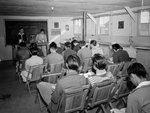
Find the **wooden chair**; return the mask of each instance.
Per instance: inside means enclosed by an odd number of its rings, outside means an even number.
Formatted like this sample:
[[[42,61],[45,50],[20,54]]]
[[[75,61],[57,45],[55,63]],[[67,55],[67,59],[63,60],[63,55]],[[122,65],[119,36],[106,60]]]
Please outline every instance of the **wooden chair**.
[[[60,105],[59,103],[58,108],[57,113],[66,113],[77,112],[77,111],[79,112],[84,110],[84,106],[86,101],[86,99],[89,89],[89,85],[85,85],[80,88],[72,89],[71,88],[69,89],[65,89],[63,92],[62,96],[60,100]]]
[[[117,88],[118,87],[115,94],[112,99],[111,102],[120,102],[115,106],[118,107],[121,103],[122,101],[126,107],[127,102],[125,98],[129,95],[130,91],[127,86],[127,82],[125,77],[123,77],[121,78],[117,81],[117,86],[118,84]]]
[[[125,77],[129,74],[127,74],[127,69],[131,64],[137,62],[135,61],[125,61],[127,62],[122,62],[123,66],[122,64],[122,69],[121,70],[118,74],[117,76],[124,77]]]
[[[19,60],[16,65],[16,73],[19,79],[20,84],[22,82],[21,75],[20,77],[21,71],[23,71],[25,68],[25,61],[27,60]]]
[[[31,91],[30,87],[30,83],[37,82],[39,81],[44,72],[45,66],[45,64],[39,64],[41,65],[30,66],[26,80],[25,88],[27,88],[31,96],[32,91],[33,92],[37,90],[33,90]],[[30,77],[31,75],[31,79]]]
[[[113,64],[108,64],[107,69],[107,71],[110,71],[114,77],[116,77],[118,73],[119,73],[123,66],[123,63],[115,63]]]
[[[63,68],[64,62],[59,62],[61,63],[51,64],[50,65],[48,69],[48,73],[52,74],[57,73],[62,73],[63,70]],[[48,78],[50,83],[56,84],[57,80],[58,77],[56,76],[49,76]],[[59,80],[61,77],[63,76],[59,76]],[[62,75],[64,74],[60,74]]]
[[[61,63],[51,64],[50,65],[50,72],[53,73],[57,73],[61,72],[64,64],[64,62],[59,62]]]
[[[92,62],[91,58],[87,58],[85,59],[84,60],[84,61],[82,65],[83,66],[82,71],[86,73],[86,72],[92,68]]]
[[[114,92],[115,86],[115,82],[111,80],[107,80],[105,81],[104,81],[100,83],[95,83],[91,90],[90,89],[90,93],[88,99],[86,103],[87,103],[85,108],[85,112],[88,113],[88,110],[90,110],[94,108],[98,107],[97,111],[95,112],[98,113],[100,110],[101,108],[103,112],[106,113],[107,113],[105,108],[104,105],[109,105],[111,109],[112,108],[114,107],[112,106],[110,102],[110,104],[108,103],[112,100],[111,99],[115,93],[114,94],[115,90]]]

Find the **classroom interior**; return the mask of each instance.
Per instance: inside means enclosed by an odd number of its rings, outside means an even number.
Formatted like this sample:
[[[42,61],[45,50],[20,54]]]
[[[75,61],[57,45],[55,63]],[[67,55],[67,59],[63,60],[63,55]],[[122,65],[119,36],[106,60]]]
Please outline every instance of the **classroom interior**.
[[[22,20],[35,21],[47,21],[47,35],[49,43],[54,41],[58,44],[66,41],[75,36],[79,40],[86,40],[87,42],[92,39],[97,40],[102,48],[105,56],[109,56],[109,46],[115,42],[120,44],[124,49],[128,51],[130,58],[136,59],[145,66],[146,70],[150,75],[150,64],[149,66],[150,58],[150,0],[91,0],[30,0],[26,0],[22,1],[18,0],[1,0],[0,3],[0,80],[0,94],[11,93],[15,99],[13,100],[0,101],[0,113],[6,113],[10,112],[15,113],[20,113],[33,112],[40,113],[40,110],[38,109],[38,105],[32,105],[34,100],[34,96],[29,97],[28,92],[23,90],[24,85],[19,83],[15,78],[15,71],[14,73],[15,68],[13,62],[13,49],[12,45],[7,45],[6,41],[5,22],[7,20],[24,21]],[[52,29],[60,30],[61,33],[57,35],[52,35]],[[21,95],[16,91],[21,90]],[[60,25],[56,28],[55,23]],[[86,25],[83,21],[83,17],[86,22]],[[69,30],[65,29],[66,24]],[[22,104],[28,105],[25,108]],[[9,81],[7,77],[11,77]],[[43,113],[47,113],[46,109]],[[27,100],[23,100],[24,97]],[[20,85],[17,89],[15,88]],[[29,107],[32,106],[32,109]],[[20,107],[20,109],[16,107]],[[21,98],[21,100],[18,99]]]

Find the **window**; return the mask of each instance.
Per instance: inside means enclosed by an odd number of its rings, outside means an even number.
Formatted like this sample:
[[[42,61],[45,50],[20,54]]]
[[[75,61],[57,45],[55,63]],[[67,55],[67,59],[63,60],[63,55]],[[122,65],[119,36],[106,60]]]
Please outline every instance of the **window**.
[[[142,36],[150,36],[150,11],[146,10],[144,10],[140,12],[140,16],[139,27],[139,35]]]
[[[82,31],[81,26],[81,21],[82,23],[81,19],[77,19],[79,20],[74,20],[74,34],[81,34]]]
[[[103,35],[107,34],[108,36],[109,32],[109,16],[105,16],[103,17],[99,17],[99,22],[98,29],[98,33],[99,35]]]

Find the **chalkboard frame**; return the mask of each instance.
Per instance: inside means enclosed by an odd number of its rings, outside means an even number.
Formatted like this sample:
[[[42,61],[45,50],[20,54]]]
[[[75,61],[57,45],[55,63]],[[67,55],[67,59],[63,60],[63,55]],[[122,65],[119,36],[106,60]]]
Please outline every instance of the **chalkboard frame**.
[[[4,19],[4,30],[5,42],[5,46],[13,45],[17,45],[15,43],[9,44],[11,43],[7,43],[7,40],[10,38],[8,38],[6,33],[7,31],[5,30],[7,30],[6,26],[7,28],[6,23],[7,22],[31,22],[29,23],[34,22],[45,22],[46,23],[46,27],[44,28],[46,36],[47,36],[47,40],[49,43],[49,40],[48,35],[49,37],[48,32],[48,20],[46,19]],[[39,28],[38,31],[38,33],[40,33],[40,29],[44,29],[43,28]],[[16,28],[18,29],[19,32],[19,28],[24,28],[23,26],[21,27]],[[25,28],[25,33],[26,33],[26,29]],[[36,35],[37,35],[37,34],[36,33]],[[28,38],[29,38],[29,37],[28,36]],[[29,43],[29,42],[28,41],[28,43]]]

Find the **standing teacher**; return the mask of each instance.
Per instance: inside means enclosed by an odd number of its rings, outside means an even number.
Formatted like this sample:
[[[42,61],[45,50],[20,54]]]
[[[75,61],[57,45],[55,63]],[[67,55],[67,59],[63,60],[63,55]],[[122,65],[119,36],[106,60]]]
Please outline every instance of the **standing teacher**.
[[[36,42],[39,43],[43,43],[47,42],[47,37],[44,33],[44,29],[41,29],[40,32],[36,37]],[[45,57],[47,55],[46,51],[47,51],[45,46],[41,46],[42,51]]]
[[[20,28],[19,32],[16,36],[15,41],[16,39],[16,44],[18,45],[22,42],[28,43],[27,42],[27,38],[25,32],[24,34],[24,29],[22,28]]]

